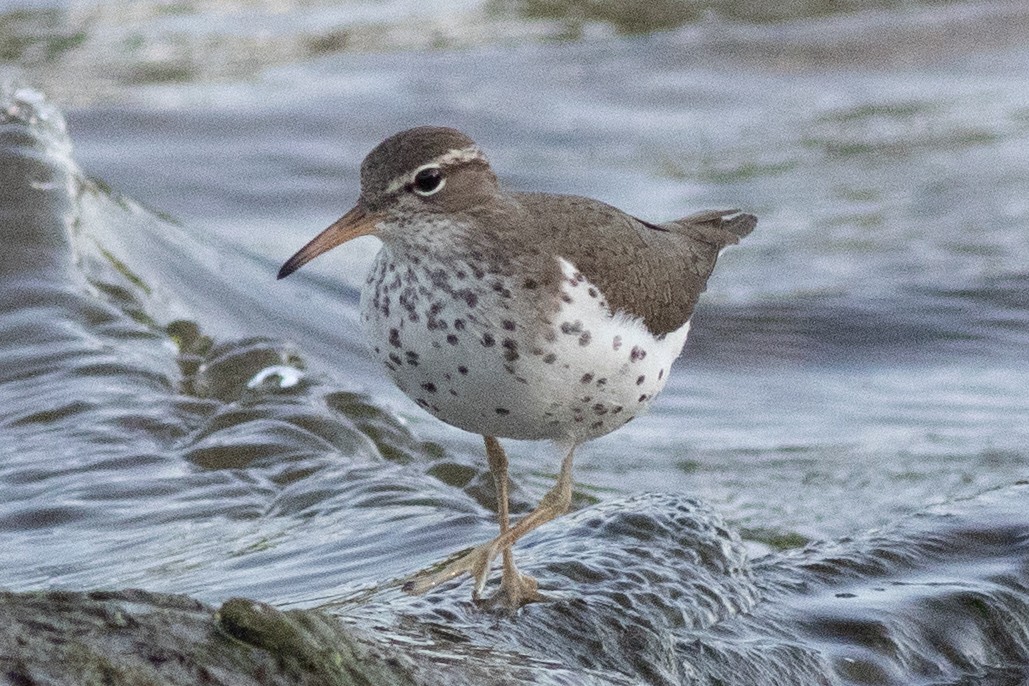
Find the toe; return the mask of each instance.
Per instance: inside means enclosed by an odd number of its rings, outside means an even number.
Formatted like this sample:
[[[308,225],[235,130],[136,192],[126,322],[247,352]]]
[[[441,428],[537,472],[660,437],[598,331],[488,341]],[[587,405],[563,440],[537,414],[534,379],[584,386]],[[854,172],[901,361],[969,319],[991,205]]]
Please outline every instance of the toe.
[[[444,561],[434,568],[420,571],[405,581],[402,587],[403,591],[413,595],[420,595],[444,583],[467,573],[473,576],[475,580],[475,587],[473,591],[473,597],[477,597],[485,585],[489,571],[490,563],[496,554],[495,547],[491,542]]]
[[[479,602],[480,606],[492,609],[500,609],[513,613],[523,606],[531,603],[544,601],[545,597],[538,592],[538,583],[533,577],[519,573],[511,575],[505,575],[499,589],[490,597]]]

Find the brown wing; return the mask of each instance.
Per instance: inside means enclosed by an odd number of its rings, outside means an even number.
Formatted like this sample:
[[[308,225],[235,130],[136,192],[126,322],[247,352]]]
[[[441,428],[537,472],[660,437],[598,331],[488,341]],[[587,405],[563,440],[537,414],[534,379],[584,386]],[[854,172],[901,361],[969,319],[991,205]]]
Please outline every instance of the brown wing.
[[[516,198],[526,211],[520,231],[529,233],[533,245],[567,259],[603,292],[611,308],[641,318],[652,333],[662,335],[678,329],[688,321],[714,267],[720,250],[737,242],[752,231],[757,221],[756,217],[733,210],[701,212],[672,222],[656,225],[639,220],[613,207],[589,198],[540,194],[516,194]]]

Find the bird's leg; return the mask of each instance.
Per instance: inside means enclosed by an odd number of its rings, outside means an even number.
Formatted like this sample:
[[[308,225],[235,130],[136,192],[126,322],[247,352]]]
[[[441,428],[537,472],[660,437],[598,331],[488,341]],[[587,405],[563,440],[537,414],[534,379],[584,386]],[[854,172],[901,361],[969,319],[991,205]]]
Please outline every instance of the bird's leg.
[[[489,599],[491,603],[502,602],[513,609],[538,598],[537,583],[533,578],[520,573],[516,567],[510,543],[501,548],[503,567],[500,591]],[[498,440],[491,436],[484,436],[489,466],[494,480],[500,531],[500,539],[509,533],[508,462],[506,454]],[[486,574],[480,579],[476,578],[476,584],[473,590],[473,598],[477,599],[486,582]]]
[[[495,540],[489,543],[481,545],[443,565],[442,568],[425,577],[417,575],[404,585],[404,591],[415,594],[420,594],[439,584],[466,573],[472,574],[474,580],[473,599],[477,601],[486,583],[491,563],[497,552]],[[500,531],[502,537],[509,529],[508,474],[508,460],[505,452],[497,439],[492,436],[483,436],[485,444],[489,468],[494,482]],[[505,576],[518,573],[514,564],[512,552],[509,545],[502,549]]]
[[[508,606],[512,608],[540,599],[534,580],[518,573],[510,556],[510,546],[524,535],[567,511],[571,502],[571,479],[574,445],[570,446],[563,460],[557,482],[543,498],[537,508],[511,528],[505,522],[507,515],[507,460],[502,450],[493,451],[490,444],[491,438],[487,437],[486,442],[491,471],[498,484],[498,509],[501,521],[501,534],[490,542],[479,546],[447,563],[441,568],[429,574],[419,574],[406,582],[403,587],[408,593],[419,594],[465,573],[471,574],[474,578],[473,599],[478,599],[485,585],[490,564],[499,552],[504,552],[504,574],[501,591]],[[492,439],[498,449],[499,443]]]
[[[526,534],[566,512],[570,508],[572,492],[572,481],[571,476],[574,451],[574,445],[568,451],[563,459],[557,482],[543,498],[538,506],[528,515],[521,520],[513,527],[493,541],[494,546],[509,546]]]

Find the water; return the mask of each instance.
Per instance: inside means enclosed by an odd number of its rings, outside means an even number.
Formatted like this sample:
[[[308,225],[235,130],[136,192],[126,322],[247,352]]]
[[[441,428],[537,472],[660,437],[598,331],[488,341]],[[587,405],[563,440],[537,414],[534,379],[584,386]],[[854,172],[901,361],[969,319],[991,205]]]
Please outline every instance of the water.
[[[546,41],[568,27],[490,14],[472,3],[440,18],[460,40],[422,51],[424,35],[393,6],[363,7],[376,22],[338,49],[286,49],[332,33],[332,10],[315,3],[294,5],[265,53],[230,30],[233,15],[198,6],[171,19],[154,11],[118,20],[114,2],[55,19],[40,8],[11,19],[82,39],[48,59],[26,48],[10,69],[57,100],[49,105],[27,91],[4,91],[0,132],[1,326],[0,584],[9,589],[127,587],[191,594],[213,603],[241,594],[284,607],[326,607],[356,626],[389,627],[390,634],[469,661],[502,658],[542,683],[587,673],[598,683],[760,683],[1019,683],[1027,655],[1026,497],[1029,319],[1027,315],[1029,98],[1024,7],[1004,2],[890,7],[768,24],[709,17],[669,32],[621,37],[604,25],[585,24],[578,40]],[[356,319],[357,287],[375,247],[373,239],[334,252],[283,283],[273,280],[278,264],[353,203],[361,157],[386,134],[423,122],[465,129],[485,147],[505,183],[520,189],[589,194],[656,221],[707,207],[737,206],[760,215],[759,229],[723,258],[697,313],[687,349],[652,414],[582,449],[576,461],[576,513],[527,537],[516,549],[525,566],[557,600],[503,622],[469,608],[467,584],[410,600],[393,581],[493,534],[492,493],[479,439],[438,424],[389,385],[365,354]],[[559,458],[544,444],[510,443],[515,510],[525,512],[551,484]],[[142,37],[142,52],[102,50],[132,28]],[[158,78],[187,54],[212,67]]]

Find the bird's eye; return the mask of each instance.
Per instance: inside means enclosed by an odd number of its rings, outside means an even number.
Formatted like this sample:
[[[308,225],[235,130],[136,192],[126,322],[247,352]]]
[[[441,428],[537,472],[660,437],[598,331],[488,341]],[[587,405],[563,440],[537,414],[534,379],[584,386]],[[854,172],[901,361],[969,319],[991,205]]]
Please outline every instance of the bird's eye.
[[[423,196],[430,196],[442,190],[445,184],[445,179],[442,171],[439,166],[434,165],[423,168],[417,171],[414,176],[411,187],[414,192]]]

